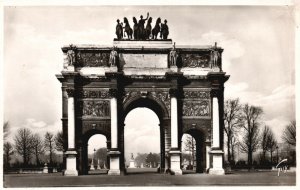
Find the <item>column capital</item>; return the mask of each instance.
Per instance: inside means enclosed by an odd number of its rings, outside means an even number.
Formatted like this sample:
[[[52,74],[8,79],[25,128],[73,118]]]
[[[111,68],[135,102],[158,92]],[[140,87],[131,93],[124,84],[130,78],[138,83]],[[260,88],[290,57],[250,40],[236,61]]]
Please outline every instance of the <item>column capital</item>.
[[[109,90],[109,94],[111,97],[115,97],[116,98],[118,94],[118,89],[114,88],[110,88]]]
[[[69,97],[74,97],[75,93],[75,90],[72,88],[67,88],[66,91]]]
[[[179,93],[178,89],[176,88],[170,88],[169,93],[171,97],[178,97]]]
[[[211,97],[214,98],[214,97],[219,98],[221,94],[221,91],[218,89],[212,89],[210,93]]]

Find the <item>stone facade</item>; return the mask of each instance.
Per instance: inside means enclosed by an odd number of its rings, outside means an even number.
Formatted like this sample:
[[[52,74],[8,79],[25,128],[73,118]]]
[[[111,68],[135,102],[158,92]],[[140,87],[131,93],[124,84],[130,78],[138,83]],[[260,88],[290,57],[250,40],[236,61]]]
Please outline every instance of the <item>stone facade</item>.
[[[119,175],[125,170],[124,155],[124,121],[128,112],[137,107],[148,107],[156,113],[160,121],[161,163],[162,172],[169,168],[173,174],[181,175],[181,138],[184,133],[189,133],[196,139],[197,149],[197,172],[208,172],[214,174],[223,174],[223,113],[223,99],[224,83],[230,77],[222,71],[221,57],[217,59],[213,56],[217,50],[218,56],[222,54],[223,49],[213,46],[194,47],[180,46],[173,47],[171,40],[147,41],[114,41],[113,47],[73,45],[62,47],[64,58],[64,66],[62,72],[56,76],[62,84],[63,113],[62,117],[65,154],[64,158],[66,166],[65,175],[79,175],[88,173],[87,145],[88,139],[95,134],[102,134],[106,136],[110,162],[109,175]]]

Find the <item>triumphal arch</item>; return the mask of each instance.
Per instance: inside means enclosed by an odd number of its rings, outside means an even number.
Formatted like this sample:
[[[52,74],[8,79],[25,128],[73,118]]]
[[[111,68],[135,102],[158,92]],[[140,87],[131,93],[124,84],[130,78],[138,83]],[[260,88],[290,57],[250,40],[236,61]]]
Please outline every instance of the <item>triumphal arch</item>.
[[[109,175],[120,175],[125,170],[124,149],[124,121],[127,114],[133,109],[139,107],[147,107],[156,113],[160,121],[161,167],[162,173],[168,169],[173,174],[178,175],[182,174],[181,165],[181,136],[186,133],[190,134],[195,138],[197,146],[197,172],[207,172],[211,174],[224,174],[223,163],[223,130],[224,124],[223,120],[224,82],[230,77],[222,71],[222,49],[215,44],[206,46],[185,46],[175,45],[171,39],[142,39],[136,40],[114,39],[113,45],[109,47],[96,45],[71,45],[62,47],[64,58],[63,70],[56,76],[62,85],[62,117],[64,144],[65,168],[64,175],[78,175],[87,174],[88,168],[87,141],[93,134],[101,134],[106,135],[109,160]]]

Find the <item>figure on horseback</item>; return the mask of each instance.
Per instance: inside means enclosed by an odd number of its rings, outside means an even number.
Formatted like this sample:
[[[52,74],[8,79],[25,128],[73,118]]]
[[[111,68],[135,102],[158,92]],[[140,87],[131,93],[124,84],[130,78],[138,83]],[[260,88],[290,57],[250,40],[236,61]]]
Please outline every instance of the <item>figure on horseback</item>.
[[[161,24],[161,30],[160,37],[165,40],[165,38],[166,40],[169,34],[169,29],[167,25],[167,21],[165,18],[164,23],[165,24]]]
[[[161,18],[159,17],[156,21],[156,23],[152,31],[152,39],[157,39],[158,33],[160,32],[160,28]]]
[[[123,38],[123,28],[122,24],[121,24],[119,19],[117,19],[116,31],[117,39],[119,39],[119,40]]]
[[[139,26],[138,25],[137,20],[134,16],[133,19],[133,24],[134,22],[133,31],[133,35],[135,40],[139,39],[138,38],[138,30]]]
[[[125,28],[124,33],[124,37],[126,37],[125,32],[127,35],[128,39],[132,39],[132,35],[133,31],[132,28],[131,28],[127,18],[125,17],[124,16],[124,21],[125,25],[124,30]]]
[[[148,39],[150,39],[150,37],[152,29],[151,22],[152,24],[152,18],[151,16],[148,20],[146,27],[146,33],[145,31],[146,35],[145,38]]]
[[[146,20],[148,20],[149,16],[149,11],[147,14],[147,18],[145,19],[144,20],[142,15],[141,14],[140,19],[138,23],[139,27],[138,32],[138,39],[140,39],[144,40],[146,35],[145,34],[145,29],[144,25]]]

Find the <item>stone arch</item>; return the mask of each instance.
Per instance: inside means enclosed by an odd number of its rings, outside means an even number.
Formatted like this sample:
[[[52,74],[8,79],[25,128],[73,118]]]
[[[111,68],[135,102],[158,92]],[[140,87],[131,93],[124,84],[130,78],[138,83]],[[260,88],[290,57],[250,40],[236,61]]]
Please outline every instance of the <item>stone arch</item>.
[[[160,124],[159,123],[160,129],[160,144],[161,164],[161,172],[163,172],[165,167],[165,138],[164,127],[167,122],[166,123],[166,118],[168,118],[168,112],[165,106],[160,102],[151,97],[134,96],[129,99],[124,103],[123,110],[121,118],[121,125],[120,134],[121,135],[120,142],[121,146],[122,158],[123,159],[124,159],[124,130],[125,126],[124,122],[126,117],[130,111],[136,108],[143,107],[147,108],[153,111],[157,116],[159,120]],[[124,161],[125,160],[122,160],[121,163],[121,167],[125,168]]]
[[[102,135],[106,137],[106,146],[109,151],[110,147],[110,136],[104,131],[97,129],[90,129],[86,131],[82,135],[82,147],[81,164],[81,173],[87,175],[88,173],[88,164],[89,166],[88,159],[88,142],[91,137],[98,134]],[[107,161],[108,165],[109,165],[109,158]],[[109,166],[107,167],[109,168]]]
[[[182,132],[181,138],[182,140],[183,134],[188,134],[192,136],[195,139],[196,143],[196,173],[201,173],[205,172],[206,162],[206,148],[205,143],[206,137],[206,133],[204,130],[198,129],[189,129]]]

